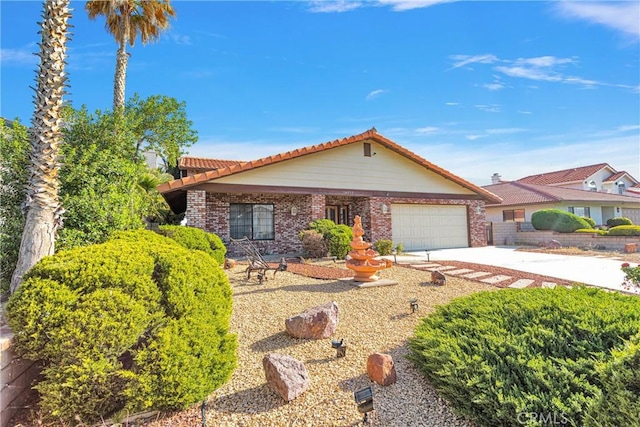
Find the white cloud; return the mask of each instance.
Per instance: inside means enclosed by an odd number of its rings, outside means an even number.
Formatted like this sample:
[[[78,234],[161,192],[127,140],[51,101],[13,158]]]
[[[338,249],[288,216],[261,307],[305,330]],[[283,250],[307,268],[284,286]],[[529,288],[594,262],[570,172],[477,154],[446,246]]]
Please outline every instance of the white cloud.
[[[521,114],[525,114],[527,115],[534,114],[530,111],[519,110],[518,113]]]
[[[596,2],[574,1],[561,1],[556,4],[556,9],[565,17],[575,18],[606,26],[640,40],[640,2],[636,1],[614,2]]]
[[[471,134],[470,135],[466,135],[465,138],[472,141],[482,138],[486,137],[489,135]]]
[[[2,48],[0,51],[0,60],[2,64],[11,65],[32,65],[38,63],[38,58],[33,52],[26,49],[8,49]]]
[[[489,90],[494,91],[502,89],[505,87],[502,83],[498,82],[493,82],[495,83],[485,84],[481,86]]]
[[[175,43],[179,45],[191,45],[192,43],[190,36],[186,35],[179,34],[172,32],[169,35],[170,39]]]
[[[341,0],[324,0],[320,1],[310,1],[309,11],[316,13],[338,13],[350,11],[359,8],[363,6],[363,3],[359,1]]]
[[[530,68],[519,66],[498,66],[494,69],[508,76],[531,79],[533,80],[550,81],[560,81],[563,79],[558,74],[551,70],[542,69],[535,67]]]
[[[519,58],[514,62],[518,65],[528,65],[536,67],[552,67],[558,65],[573,63],[577,62],[577,60],[573,58],[560,58],[553,56],[543,56],[541,57],[523,58]]]
[[[414,131],[417,133],[423,135],[428,134],[432,134],[438,132],[440,129],[438,127],[428,126],[429,127],[424,127],[418,128]]]
[[[455,62],[452,67],[447,70],[449,70],[462,67],[470,64],[477,63],[489,64],[498,61],[498,59],[495,55],[491,54],[484,54],[480,55],[450,55],[449,58],[454,60]]]
[[[393,11],[404,11],[413,9],[422,8],[433,6],[438,4],[451,2],[456,0],[376,0],[381,5],[385,5],[391,6]]]
[[[366,101],[371,100],[383,94],[384,93],[388,92],[387,90],[379,89],[377,90],[371,91],[366,97]]]
[[[456,106],[460,105],[459,103],[455,102],[446,102],[445,105],[450,106]]]
[[[482,111],[496,113],[501,112],[501,108],[500,105],[495,104],[483,105],[485,104],[480,104],[478,105],[474,105],[474,107]]]

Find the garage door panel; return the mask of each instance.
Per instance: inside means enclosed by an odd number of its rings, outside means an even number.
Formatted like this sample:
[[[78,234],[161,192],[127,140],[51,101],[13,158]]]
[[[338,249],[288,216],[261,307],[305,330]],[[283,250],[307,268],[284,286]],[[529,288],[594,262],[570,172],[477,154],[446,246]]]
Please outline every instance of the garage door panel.
[[[407,250],[417,250],[462,247],[468,247],[468,232],[466,206],[458,205],[426,205],[394,204],[391,209],[392,215],[392,233],[394,243],[402,243]]]

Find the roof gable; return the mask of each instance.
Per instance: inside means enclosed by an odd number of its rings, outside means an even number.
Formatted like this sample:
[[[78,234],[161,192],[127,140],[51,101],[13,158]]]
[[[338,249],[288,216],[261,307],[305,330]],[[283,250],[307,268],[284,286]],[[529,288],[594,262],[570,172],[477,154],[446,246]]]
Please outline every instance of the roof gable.
[[[607,163],[598,164],[550,172],[528,176],[517,180],[518,182],[539,185],[553,185],[581,181],[585,180],[604,168],[609,168],[612,174],[617,172]]]
[[[363,142],[373,142],[411,161],[422,170],[426,170],[449,182],[461,187],[471,193],[477,194],[494,203],[501,199],[488,191],[471,183],[432,163],[381,135],[374,128],[363,133],[345,138],[286,152],[252,161],[232,164],[222,168],[208,171],[161,184],[157,189],[163,194],[210,182],[233,182],[241,174],[249,175],[262,168],[279,164],[312,155]],[[398,182],[399,187],[403,184]],[[235,176],[234,178],[225,178]]]

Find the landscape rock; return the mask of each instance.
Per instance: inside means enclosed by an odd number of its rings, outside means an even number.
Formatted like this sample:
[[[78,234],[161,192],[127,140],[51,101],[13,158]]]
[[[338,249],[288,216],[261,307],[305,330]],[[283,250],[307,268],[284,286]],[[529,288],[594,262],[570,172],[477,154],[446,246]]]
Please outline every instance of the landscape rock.
[[[436,285],[441,286],[447,285],[446,284],[446,278],[444,274],[436,270],[431,273],[431,282]]]
[[[562,248],[562,244],[559,241],[555,240],[550,240],[547,244],[547,248],[552,249],[560,249]]]
[[[267,384],[287,402],[292,400],[299,396],[307,390],[309,386],[309,375],[304,363],[290,356],[276,353],[273,353],[263,356],[263,365]]]
[[[634,253],[638,252],[638,244],[636,243],[627,243],[624,245],[624,249],[623,252],[626,253]]]
[[[311,308],[297,315],[291,317],[285,320],[285,324],[286,332],[293,337],[300,338],[321,339],[330,337],[336,330],[338,322],[338,304],[334,301],[329,303]]]
[[[397,381],[397,376],[392,356],[381,353],[372,353],[367,360],[367,372],[370,379],[383,386],[391,385]]]

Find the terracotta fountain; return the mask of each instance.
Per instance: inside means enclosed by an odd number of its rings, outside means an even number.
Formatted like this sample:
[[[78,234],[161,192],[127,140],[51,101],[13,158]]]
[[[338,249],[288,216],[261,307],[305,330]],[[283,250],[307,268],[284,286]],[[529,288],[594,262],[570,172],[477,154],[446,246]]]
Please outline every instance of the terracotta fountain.
[[[353,230],[353,238],[350,246],[354,249],[348,255],[346,262],[346,267],[356,272],[353,280],[359,282],[372,282],[380,280],[376,273],[380,270],[392,267],[392,261],[385,259],[375,259],[380,254],[371,248],[371,244],[363,240],[364,231],[362,227],[360,216],[355,216]]]

